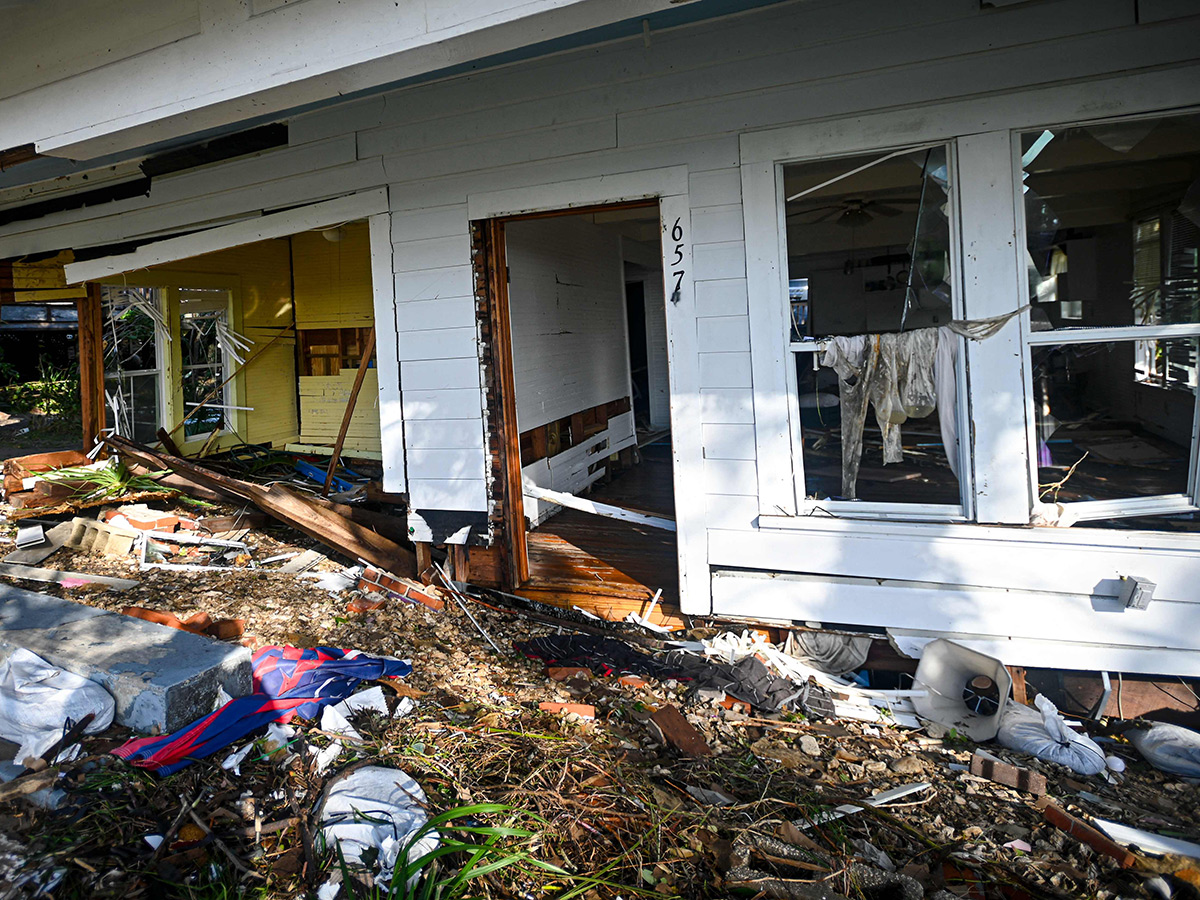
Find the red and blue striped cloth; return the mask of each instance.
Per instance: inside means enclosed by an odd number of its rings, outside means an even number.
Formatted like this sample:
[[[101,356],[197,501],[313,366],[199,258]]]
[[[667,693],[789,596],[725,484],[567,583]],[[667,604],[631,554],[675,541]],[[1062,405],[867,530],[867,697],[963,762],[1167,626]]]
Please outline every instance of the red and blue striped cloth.
[[[252,658],[254,694],[232,700],[208,715],[170,735],[131,740],[111,752],[138,767],[152,769],[159,775],[169,775],[232,744],[252,732],[272,722],[288,722],[295,716],[314,718],[324,706],[339,702],[352,694],[362,681],[408,676],[412,670],[411,665],[403,660],[370,656],[357,651],[322,647],[307,649],[282,646],[266,646],[257,651]]]

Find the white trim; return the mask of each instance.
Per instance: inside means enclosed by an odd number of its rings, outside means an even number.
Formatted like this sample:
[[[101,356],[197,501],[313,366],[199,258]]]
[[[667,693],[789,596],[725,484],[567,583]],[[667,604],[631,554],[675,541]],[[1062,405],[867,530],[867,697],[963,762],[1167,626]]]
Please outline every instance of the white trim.
[[[557,505],[600,516],[647,526],[672,532],[676,532],[676,523],[671,519],[638,512],[618,506],[594,501],[565,492],[552,490],[538,486],[529,479],[525,479],[523,494],[526,499],[545,501]]]
[[[1071,122],[1083,123],[1157,113],[1194,106],[1200,93],[1200,65],[1187,65],[1164,70],[1014,91],[999,95],[925,104],[915,108],[810,121],[802,125],[741,134],[740,155],[742,166],[785,160],[796,160],[898,149],[921,141],[950,140],[962,136],[1000,130],[1029,130]],[[1102,105],[1103,116],[1096,115]]]
[[[923,541],[950,539],[961,541],[992,541],[1008,543],[1042,544],[1048,546],[1114,547],[1149,552],[1185,552],[1200,553],[1200,534],[1117,529],[1101,531],[1093,528],[1079,529],[1044,526],[934,522],[883,521],[876,519],[858,519],[817,514],[806,516],[763,515],[759,517],[759,530],[763,532],[822,532],[867,539],[909,539]]]
[[[388,211],[387,188],[379,188],[255,218],[145,245],[129,253],[69,264],[65,268],[67,284],[76,284],[99,279],[268,239],[282,237],[315,228],[328,227]]]
[[[1200,323],[1185,324],[1067,328],[1045,331],[1030,332],[1025,339],[1025,343],[1029,346],[1078,344],[1138,340],[1156,340],[1190,338],[1200,336]]]
[[[707,615],[711,609],[705,495],[695,487],[702,482],[703,470],[699,376],[692,255],[688,167],[680,165],[509,189],[467,194],[468,219],[472,220],[611,204],[631,200],[657,198],[659,205],[667,337],[670,416],[672,434],[673,478],[681,610],[689,614]],[[678,240],[671,235],[678,222]],[[677,280],[680,294],[673,303]]]
[[[368,224],[374,322],[376,337],[376,360],[381,447],[383,462],[383,490],[393,493],[404,493],[407,489],[406,456],[398,330],[395,305],[395,278],[393,272],[393,246],[391,238],[391,214],[385,210],[369,216]],[[387,201],[384,187],[384,206]]]
[[[467,197],[468,219],[473,220],[590,206],[607,205],[633,200],[684,195],[688,192],[688,166],[674,166],[495,191],[471,193]]]

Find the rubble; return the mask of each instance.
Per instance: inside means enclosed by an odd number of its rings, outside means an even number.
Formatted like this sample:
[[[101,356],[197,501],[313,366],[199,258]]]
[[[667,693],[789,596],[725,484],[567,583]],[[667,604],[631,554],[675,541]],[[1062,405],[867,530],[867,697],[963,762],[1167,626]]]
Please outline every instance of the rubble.
[[[378,884],[379,868],[350,859],[344,872],[332,847],[322,843],[319,799],[366,766],[405,773],[422,792],[447,856],[419,861],[385,848],[407,877],[454,878],[484,844],[484,861],[517,860],[471,879],[475,896],[547,896],[568,891],[597,900],[619,896],[865,898],[1135,898],[1188,896],[1200,833],[1194,786],[1147,763],[1117,728],[1095,734],[1126,769],[1089,775],[989,742],[977,744],[954,725],[923,724],[911,703],[919,688],[877,689],[825,673],[760,634],[696,627],[678,643],[634,626],[582,623],[446,580],[425,586],[379,564],[362,567],[331,544],[262,515],[256,502],[222,493],[226,502],[201,516],[171,500],[147,501],[128,523],[148,524],[126,556],[91,555],[64,545],[48,555],[58,567],[128,584],[119,594],[62,581],[40,581],[38,597],[73,598],[114,618],[121,612],[223,637],[178,636],[246,654],[241,647],[354,648],[372,656],[412,660],[412,674],[363,689],[311,718],[296,717],[264,739],[260,728],[170,775],[142,774],[110,752],[138,735],[122,724],[80,738],[81,756],[20,777],[0,790],[0,827],[29,885],[58,881],[66,892],[147,896],[258,890],[269,897],[349,896]],[[147,546],[165,554],[162,568],[140,567]],[[531,645],[557,651],[537,659],[511,650]],[[26,802],[53,793],[56,811]],[[325,580],[329,591],[300,576],[302,569]]]

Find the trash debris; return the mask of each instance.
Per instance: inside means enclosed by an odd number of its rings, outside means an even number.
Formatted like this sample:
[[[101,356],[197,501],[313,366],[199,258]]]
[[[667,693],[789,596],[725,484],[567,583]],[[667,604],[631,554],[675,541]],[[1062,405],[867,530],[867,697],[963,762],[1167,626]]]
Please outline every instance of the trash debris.
[[[338,853],[348,864],[359,865],[372,871],[378,884],[388,885],[403,852],[405,864],[411,865],[438,848],[439,838],[437,831],[425,827],[427,822],[425,793],[412,778],[400,770],[379,766],[366,766],[352,770],[331,782],[326,789],[316,810],[324,850]],[[420,872],[413,874],[408,883],[411,888]]]
[[[234,700],[173,735],[132,740],[113,750],[113,754],[139,767],[152,769],[160,776],[172,774],[198,759],[219,751],[259,728],[274,722],[286,722],[296,715],[312,719],[321,708],[349,696],[361,681],[407,676],[413,671],[410,664],[400,660],[374,657],[355,651],[344,651],[331,648],[299,649],[292,647],[269,646],[259,650],[253,657],[255,693]]]
[[[938,639],[925,644],[914,679],[914,686],[927,692],[913,700],[918,716],[956,729],[976,741],[986,741],[996,736],[1011,688],[1011,677],[1002,663],[998,660],[948,640]]]
[[[1035,698],[1036,710],[1019,704],[1008,704],[995,739],[1003,746],[1045,760],[1061,764],[1082,775],[1096,775],[1106,770],[1105,752],[1088,737],[1070,728],[1059,714],[1053,703],[1044,694]]]
[[[89,715],[95,716],[86,730],[90,733],[102,732],[111,725],[115,708],[114,700],[100,684],[51,665],[30,651],[21,648],[12,652],[0,665],[0,736],[20,745],[13,762],[23,766],[27,757],[40,757],[59,740],[65,730]]]
[[[1001,784],[1039,796],[1046,793],[1046,779],[1044,775],[1005,762],[977,749],[972,756],[969,770],[972,775],[982,777]]]
[[[1140,727],[1126,731],[1125,736],[1151,765],[1162,771],[1191,778],[1200,778],[1200,733],[1169,723],[1156,723],[1144,728]]]

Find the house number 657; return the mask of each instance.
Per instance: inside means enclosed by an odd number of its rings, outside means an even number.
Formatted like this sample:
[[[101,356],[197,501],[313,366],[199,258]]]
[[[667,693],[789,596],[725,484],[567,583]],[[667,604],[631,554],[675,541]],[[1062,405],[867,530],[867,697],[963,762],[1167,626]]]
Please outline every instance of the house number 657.
[[[670,299],[673,304],[679,304],[681,297],[681,289],[685,271],[681,266],[684,256],[683,231],[680,218],[677,218],[671,230],[671,238],[675,243],[671,265],[677,267],[671,271],[675,281],[674,289]]]

